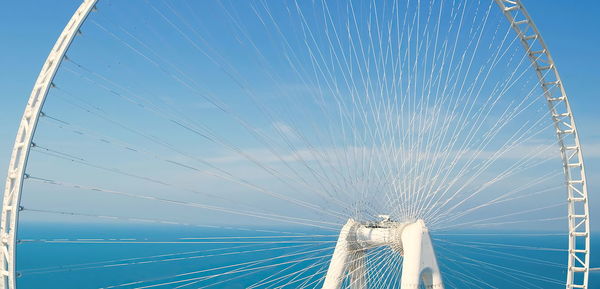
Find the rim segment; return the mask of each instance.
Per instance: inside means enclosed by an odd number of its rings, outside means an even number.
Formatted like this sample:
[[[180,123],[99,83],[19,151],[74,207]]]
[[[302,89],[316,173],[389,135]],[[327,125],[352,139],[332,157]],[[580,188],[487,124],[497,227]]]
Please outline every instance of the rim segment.
[[[561,78],[548,48],[535,24],[520,0],[494,0],[497,4],[517,34],[535,70],[544,94],[554,125],[560,150],[567,191],[569,235],[568,266],[566,288],[588,288],[588,281],[590,250],[590,235],[589,212],[587,184],[582,151],[574,118]]]
[[[533,21],[520,0],[494,0],[517,34],[535,70],[544,93],[557,135],[562,160],[568,199],[569,246],[568,269],[566,283],[566,288],[587,288],[588,280],[590,249],[590,230],[587,186],[582,152],[574,119],[560,75],[546,45]],[[98,0],[84,0],[65,27],[46,60],[36,81],[23,114],[12,151],[4,193],[0,230],[0,289],[16,289],[15,257],[16,253],[16,235],[17,231],[23,180],[27,177],[25,171],[34,133],[40,116],[43,116],[42,108],[55,75],[68,49],[88,15],[93,11]]]
[[[40,116],[43,116],[42,108],[49,90],[53,86],[52,82],[61,63],[64,58],[65,54],[86,18],[94,8],[97,0],[84,0],[65,27],[49,54],[35,83],[21,120],[12,152],[4,191],[0,231],[0,289],[14,289],[16,285],[16,277],[15,264],[18,222],[19,212],[22,208],[20,204],[23,182],[26,177],[25,171],[32,141]]]

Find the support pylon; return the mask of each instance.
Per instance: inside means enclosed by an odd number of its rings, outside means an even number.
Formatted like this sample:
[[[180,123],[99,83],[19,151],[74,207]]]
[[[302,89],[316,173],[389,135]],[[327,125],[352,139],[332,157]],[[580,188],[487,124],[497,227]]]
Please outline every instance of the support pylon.
[[[390,221],[388,217],[378,223],[361,223],[351,219],[342,227],[322,289],[339,289],[347,275],[350,279],[350,289],[364,289],[368,288],[367,280],[366,251],[376,247],[389,246],[403,255],[401,289],[418,289],[421,281],[427,289],[444,289],[442,278],[428,230],[423,220],[402,223]]]

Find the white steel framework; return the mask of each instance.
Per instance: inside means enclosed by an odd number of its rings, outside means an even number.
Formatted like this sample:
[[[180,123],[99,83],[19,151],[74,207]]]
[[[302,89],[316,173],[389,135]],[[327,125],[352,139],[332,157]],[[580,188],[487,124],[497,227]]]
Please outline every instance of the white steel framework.
[[[546,99],[555,128],[561,155],[567,189],[569,234],[568,269],[566,283],[566,288],[587,288],[588,280],[590,252],[590,232],[588,198],[587,185],[582,152],[573,114],[561,79],[552,57],[541,35],[521,1],[495,0],[517,34],[535,70]]]
[[[559,73],[547,47],[534,23],[520,0],[494,0],[507,19],[519,38],[532,64],[544,93],[555,128],[561,155],[567,190],[569,234],[568,267],[566,282],[566,288],[587,288],[589,267],[590,232],[588,198],[583,156],[573,115]],[[351,229],[358,226],[351,221],[345,225],[340,234],[325,281],[323,289],[336,289],[340,287],[346,270],[350,271],[351,288],[364,288],[365,273],[363,269],[356,270],[356,264],[363,264],[364,253],[351,254],[348,252],[362,252],[365,248],[355,245],[360,238],[361,226],[357,229]],[[404,257],[402,279],[402,288],[418,288],[418,277],[415,286],[412,276],[405,276],[404,271],[413,267],[424,269],[418,266],[424,261],[413,256],[422,254],[421,249],[409,253],[407,248],[403,251]],[[427,283],[432,280],[428,278],[423,279],[427,288],[443,288],[434,254],[429,254],[425,262],[431,262],[430,257],[436,265],[434,271],[438,277],[438,283]],[[391,241],[401,244],[409,241],[403,237],[401,241]],[[410,285],[404,281],[406,277],[411,281]]]
[[[590,230],[587,186],[582,152],[574,119],[565,90],[554,62],[536,26],[520,1],[502,0],[494,0],[508,20],[520,39],[538,76],[539,82],[544,92],[556,131],[562,159],[568,198],[569,251],[566,288],[587,288],[590,256]],[[98,0],[84,0],[64,29],[50,53],[36,81],[20,122],[9,165],[4,194],[0,230],[0,289],[16,289],[15,277],[16,239],[23,181],[27,175],[25,171],[32,141],[45,99],[52,84],[53,79],[73,39]],[[439,276],[438,289],[443,287],[434,254],[421,260],[433,260],[427,272],[436,272],[430,280],[436,280]],[[353,275],[358,285],[365,281],[365,272]],[[421,233],[426,232],[426,227],[417,223],[407,225],[420,228]],[[427,254],[428,250],[420,249],[416,251],[421,258]],[[346,225],[340,236],[351,231]],[[426,243],[429,238],[427,232],[427,237],[418,241]],[[343,266],[338,274],[343,274],[347,268]],[[358,257],[353,267],[363,261]],[[419,273],[425,268],[419,267]],[[433,246],[429,252],[433,254]]]
[[[20,207],[20,201],[27,162],[35,131],[39,118],[42,114],[42,108],[57,71],[70,45],[86,18],[95,6],[97,0],[84,0],[66,26],[49,54],[35,83],[21,120],[10,160],[3,199],[2,214],[0,228],[0,279],[0,288],[14,289],[16,287],[15,272],[16,237]]]
[[[340,233],[322,289],[339,289],[342,285],[347,274],[350,278],[350,289],[368,289],[366,263],[366,251],[377,247],[388,246],[393,250],[403,255],[401,282],[401,289],[418,289],[422,280],[427,289],[443,289],[444,287],[429,233],[423,220],[401,223],[390,221],[389,217],[378,223],[367,223],[363,224],[351,219],[344,225]]]

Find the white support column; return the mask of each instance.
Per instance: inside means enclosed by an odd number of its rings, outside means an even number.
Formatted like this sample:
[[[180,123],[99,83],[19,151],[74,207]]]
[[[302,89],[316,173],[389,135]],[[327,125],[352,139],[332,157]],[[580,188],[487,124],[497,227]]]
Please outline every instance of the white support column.
[[[346,276],[350,277],[350,289],[368,289],[366,261],[366,251],[371,248],[389,246],[394,250],[403,254],[401,289],[418,289],[421,282],[429,289],[443,289],[444,287],[442,279],[428,229],[422,220],[410,223],[399,223],[387,221],[376,224],[370,223],[365,225],[350,219],[343,227],[340,233],[322,289],[339,289],[343,283]]]
[[[350,219],[343,227],[340,233],[327,273],[324,283],[323,289],[339,289],[343,282],[345,275],[350,254],[352,252],[351,243],[355,243],[356,240],[355,227],[359,224],[352,219]]]
[[[402,274],[401,289],[418,289],[421,279],[426,288],[437,289],[442,289],[444,288],[440,272],[433,247],[431,241],[428,230],[422,220],[419,220],[414,223],[407,225],[404,229],[401,235],[402,245],[404,256]]]

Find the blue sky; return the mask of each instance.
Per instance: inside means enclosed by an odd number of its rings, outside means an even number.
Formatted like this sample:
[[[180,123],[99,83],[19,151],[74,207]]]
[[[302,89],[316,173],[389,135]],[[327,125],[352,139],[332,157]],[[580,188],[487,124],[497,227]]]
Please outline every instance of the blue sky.
[[[600,47],[600,2],[590,0],[582,1],[562,1],[524,0],[551,50],[565,84],[577,122],[586,158],[592,216],[592,227],[600,230],[600,177],[600,71],[600,59],[597,55]],[[5,174],[15,134],[23,109],[40,68],[54,42],[80,1],[60,0],[42,1],[3,1],[0,11],[0,83],[2,89],[0,100],[0,175]],[[158,207],[155,202],[139,199],[122,202],[125,198],[115,195],[85,192],[68,186],[58,187],[36,183],[30,191],[32,198],[26,197],[27,208],[38,206],[42,209],[60,209],[68,200],[74,204],[65,210],[80,211],[91,214],[109,214],[132,213],[128,217],[151,218],[156,217],[175,222],[183,220],[192,223],[219,225],[218,220],[229,218],[230,214],[210,211],[208,221],[194,208],[173,206],[169,204]],[[189,141],[189,135],[174,132],[179,128],[158,119],[153,119],[151,114],[141,110],[135,110],[139,119],[128,118],[127,114],[136,109],[135,105],[118,107],[112,104],[110,98],[95,86],[64,73],[56,79],[68,83],[70,88],[78,92],[88,92],[96,105],[107,103],[106,107],[120,115],[126,115],[120,120],[128,120],[141,126],[150,127],[150,133],[173,130],[172,141],[187,152],[205,150],[205,154],[195,154],[250,180],[254,183],[276,192],[286,192],[287,187],[273,181],[272,177],[260,170],[250,170],[247,160],[235,154],[225,154],[215,146],[203,145]],[[141,63],[133,72],[153,80],[148,86],[152,93],[169,95],[175,93],[190,106],[181,109],[191,115],[201,114],[207,123],[219,121],[213,128],[228,130],[229,134],[225,135],[249,147],[248,151],[268,166],[285,169],[274,155],[265,149],[254,149],[261,146],[255,141],[249,142],[248,132],[241,129],[233,120],[218,117],[213,107],[193,97],[182,87],[159,81],[162,75],[151,69],[143,70],[149,63]],[[140,182],[131,182],[132,178],[101,171],[81,170],[75,166],[69,167],[69,161],[46,158],[37,154],[35,160],[42,164],[29,167],[34,175],[51,178],[69,172],[73,179],[84,184],[169,198],[179,193],[173,189],[162,191],[163,187]],[[108,158],[118,166],[131,171],[161,176],[159,169],[172,170],[172,174],[164,174],[164,180],[186,188],[212,189],[219,188],[223,196],[238,199],[246,188],[186,171],[180,168],[166,166],[160,162],[151,163],[136,155],[122,153],[123,158],[116,157]],[[56,145],[49,147],[75,154],[80,153],[83,146],[91,155],[84,158],[102,163],[103,159],[112,154],[121,155],[116,148],[85,139],[78,139],[78,143],[69,143],[71,135],[43,123],[39,135],[41,145]],[[110,53],[98,53],[100,62],[114,63],[136,63],[137,58],[131,56],[90,24],[83,33],[92,37],[75,39],[81,43],[71,51],[74,59],[81,58],[84,62],[91,55],[84,48],[95,47],[99,52],[107,49]],[[327,222],[330,212],[306,213],[282,201],[256,194],[243,201],[260,208],[263,205],[272,207],[272,213],[293,217],[303,217],[317,219],[316,224],[337,233],[339,226]],[[126,133],[113,126],[97,127],[104,124],[84,113],[68,111],[64,116],[77,119],[102,133],[111,133],[112,138],[122,137],[167,159],[185,163],[186,159],[141,138],[129,138]],[[206,79],[214,80],[214,86],[208,86],[214,91],[235,94],[235,88],[227,87],[221,88],[220,80],[227,85],[227,79],[217,74],[211,75],[216,70],[196,63],[177,62],[179,66]],[[299,140],[295,130],[310,130],[308,120],[304,127],[294,127],[289,123],[276,121],[271,123],[258,117],[254,125],[272,126],[270,133],[276,131],[288,137],[294,145]],[[146,86],[135,81],[146,81],[144,77],[127,77],[129,71],[107,68],[92,61],[85,63],[95,67],[99,73],[123,73],[113,76],[131,81],[134,89]],[[527,210],[552,204],[551,198],[541,197],[522,204],[524,208],[516,207],[514,203],[494,208],[495,212],[517,210]],[[300,154],[313,166],[315,156],[310,153],[336,154],[335,148],[326,147],[310,151],[300,147]],[[295,83],[282,83],[283,87],[298,93],[287,95],[291,97],[314,92],[314,87],[292,87]],[[194,53],[193,49],[160,46],[162,40],[157,38],[156,45],[164,48],[165,54]],[[437,215],[431,224],[444,224],[444,218],[451,219],[462,213],[460,206],[450,213]],[[65,112],[71,108],[54,101],[48,103],[48,110],[52,113]],[[214,199],[193,195],[184,195],[189,202],[210,203]],[[256,113],[247,102],[233,103],[248,116]],[[539,176],[532,172],[509,181],[526,183]],[[495,165],[501,168],[523,155],[509,155]],[[264,71],[257,71],[254,76],[250,70],[246,79],[259,80]],[[321,199],[308,194],[302,201],[318,203]],[[221,201],[216,203],[232,209],[246,208]],[[382,160],[390,156],[371,152],[370,158]],[[486,161],[494,151],[485,151],[478,160]],[[281,153],[280,157],[286,159],[294,160],[294,154]],[[539,148],[534,141],[524,150],[534,150]],[[242,216],[257,226],[263,224],[250,217]],[[348,149],[352,153],[361,154],[362,147]],[[504,189],[501,185],[489,189],[493,193]],[[106,210],[102,205],[115,206],[115,211]],[[415,157],[412,162],[419,164],[424,160]],[[65,168],[53,171],[55,163]],[[173,57],[174,61],[186,60],[185,57]],[[562,178],[557,178],[549,186],[561,182]],[[458,218],[457,224],[471,221]],[[72,69],[74,64],[66,64],[63,68]],[[58,231],[53,236],[65,233],[69,235],[68,231]],[[274,105],[290,103],[273,101]],[[528,217],[535,219],[539,215],[535,213]],[[490,229],[484,225],[474,229]],[[286,75],[283,71],[279,77],[286,79]],[[541,218],[552,217],[543,214],[539,214]],[[93,46],[105,40],[104,45]],[[541,226],[537,230],[544,230],[549,228]],[[560,206],[560,212],[564,213],[564,206]],[[139,13],[152,11],[140,9]],[[483,175],[489,179],[496,176]],[[152,44],[151,37],[145,40]],[[142,32],[142,36],[153,36]],[[258,84],[255,88],[262,93]],[[235,47],[230,50],[235,55]],[[90,219],[81,218],[84,222]]]
[[[56,38],[80,2],[52,0],[39,2],[27,1],[7,1],[3,3],[0,20],[0,32],[3,40],[0,49],[0,72],[2,77],[0,81],[3,89],[0,111],[0,149],[0,163],[7,164],[15,132],[25,103],[40,68]],[[590,149],[600,140],[600,132],[595,125],[600,122],[600,102],[597,85],[600,81],[600,74],[597,69],[600,60],[596,55],[600,41],[600,22],[597,17],[600,13],[600,5],[594,1],[577,1],[566,3],[558,1],[546,1],[534,0],[525,2],[551,49],[569,93],[572,106],[577,119],[583,144],[586,149]],[[588,157],[588,167],[590,176],[594,176],[594,172],[600,171],[600,165]]]
[[[600,64],[599,58],[594,56],[600,44],[600,37],[597,32],[600,28],[600,21],[596,18],[600,13],[600,5],[592,1],[580,1],[569,3],[554,1],[550,2],[537,0],[525,2],[549,46],[556,61],[570,98],[572,107],[575,114],[584,149],[588,156],[586,161],[592,204],[592,212],[600,208],[600,198],[594,198],[594,192],[600,190],[600,165],[600,132],[597,127],[600,122],[600,100],[596,86],[600,81],[600,75],[597,68]],[[36,3],[24,1],[14,1],[9,3],[4,3],[0,18],[0,33],[4,40],[0,48],[0,83],[3,88],[0,112],[0,163],[3,167],[7,165],[17,126],[32,85],[42,64],[60,31],[78,5],[80,1],[47,1]]]

